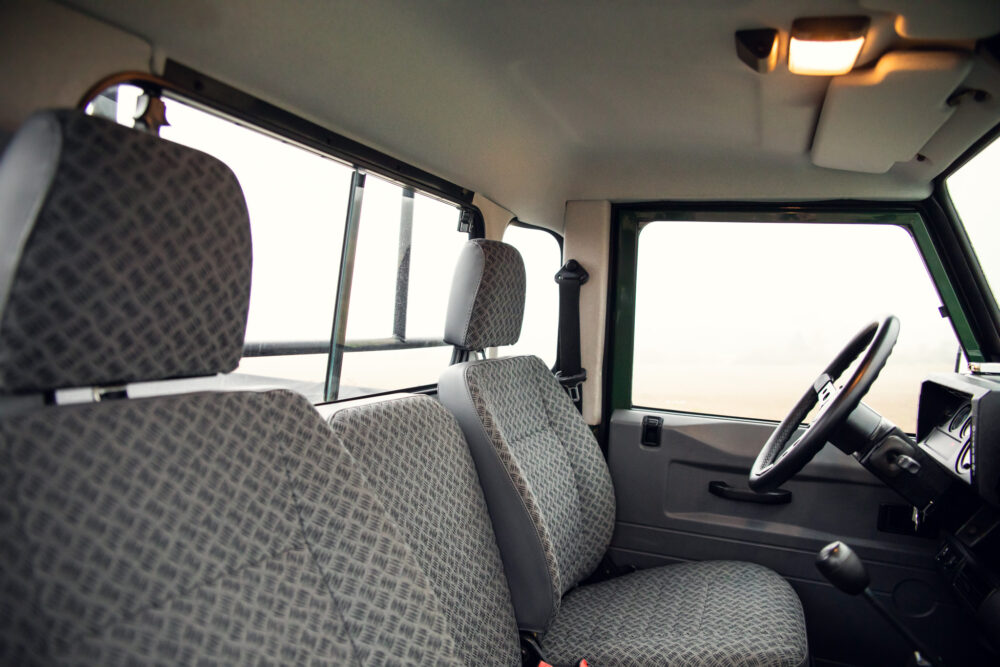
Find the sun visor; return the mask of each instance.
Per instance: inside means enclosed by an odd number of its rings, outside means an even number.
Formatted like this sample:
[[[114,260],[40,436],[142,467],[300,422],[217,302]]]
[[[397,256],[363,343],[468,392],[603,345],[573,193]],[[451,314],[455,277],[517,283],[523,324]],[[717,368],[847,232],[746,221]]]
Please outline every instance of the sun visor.
[[[885,173],[897,162],[912,160],[955,110],[946,103],[949,97],[968,75],[972,62],[969,54],[948,51],[887,52],[873,68],[832,78],[821,111],[811,151],[812,162],[817,166],[866,173]]]
[[[949,0],[945,2],[915,2],[911,0],[861,0],[861,5],[869,9],[897,14],[895,21],[895,30],[902,38],[924,40],[976,40],[989,37],[1000,32],[1000,4],[993,0]]]

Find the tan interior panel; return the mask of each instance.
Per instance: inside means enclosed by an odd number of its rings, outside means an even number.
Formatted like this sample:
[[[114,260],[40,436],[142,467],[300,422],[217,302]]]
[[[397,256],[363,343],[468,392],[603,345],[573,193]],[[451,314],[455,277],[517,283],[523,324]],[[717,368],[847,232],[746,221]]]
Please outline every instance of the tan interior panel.
[[[483,215],[485,224],[485,238],[493,240],[502,240],[504,232],[509,222],[516,217],[515,214],[486,197],[476,192],[473,199],[473,204],[478,207]]]
[[[929,40],[945,40],[976,39],[987,37],[1000,31],[1000,5],[994,0],[948,0],[944,2],[915,2],[911,0],[862,0],[861,5],[866,8],[896,13],[895,29],[900,36],[908,39]]]
[[[602,372],[608,283],[608,261],[610,250],[611,205],[609,201],[597,200],[593,201],[568,201],[566,207],[564,233],[564,260],[575,259],[589,272],[589,279],[580,289],[581,346],[581,365],[587,370],[587,379],[583,386],[583,417],[589,425],[597,425],[601,420],[603,376]]]
[[[95,82],[111,73],[129,70],[149,71],[152,51],[150,45],[139,38],[68,8],[45,0],[6,0],[0,4],[0,79],[5,83],[0,109],[0,130],[11,133],[36,109],[75,106],[83,95]]]

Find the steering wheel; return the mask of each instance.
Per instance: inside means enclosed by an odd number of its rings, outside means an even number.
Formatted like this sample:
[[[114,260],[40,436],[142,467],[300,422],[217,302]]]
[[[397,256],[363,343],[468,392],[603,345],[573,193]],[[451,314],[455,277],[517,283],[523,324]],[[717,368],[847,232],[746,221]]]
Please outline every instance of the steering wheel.
[[[890,314],[882,322],[874,321],[862,329],[847,345],[815,381],[775,430],[761,450],[749,474],[749,486],[753,491],[764,492],[776,489],[804,467],[826,443],[829,438],[858,406],[876,379],[891,353],[899,334],[899,320]],[[834,383],[862,353],[866,354],[850,379],[840,390]],[[820,407],[815,418],[800,437],[789,445],[791,439],[808,414],[818,403]]]

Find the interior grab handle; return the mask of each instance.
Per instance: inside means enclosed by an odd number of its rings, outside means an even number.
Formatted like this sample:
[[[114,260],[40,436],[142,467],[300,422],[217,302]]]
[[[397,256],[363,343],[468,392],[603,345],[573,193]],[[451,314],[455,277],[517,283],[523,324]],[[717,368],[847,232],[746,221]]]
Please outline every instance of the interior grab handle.
[[[710,481],[708,485],[709,492],[714,495],[731,500],[761,504],[786,504],[791,502],[793,496],[789,490],[781,489],[760,493],[751,490],[734,487],[723,481]]]

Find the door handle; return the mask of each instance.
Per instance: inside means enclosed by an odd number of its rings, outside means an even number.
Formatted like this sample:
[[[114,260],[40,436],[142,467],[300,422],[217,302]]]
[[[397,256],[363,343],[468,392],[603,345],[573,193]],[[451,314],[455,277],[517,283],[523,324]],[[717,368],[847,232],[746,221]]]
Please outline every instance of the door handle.
[[[708,485],[709,492],[714,495],[731,500],[761,504],[786,504],[791,502],[793,496],[789,490],[779,489],[763,493],[758,493],[750,490],[734,487],[723,481],[710,481]]]

